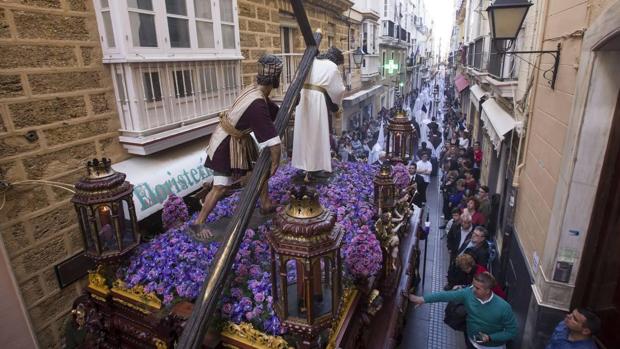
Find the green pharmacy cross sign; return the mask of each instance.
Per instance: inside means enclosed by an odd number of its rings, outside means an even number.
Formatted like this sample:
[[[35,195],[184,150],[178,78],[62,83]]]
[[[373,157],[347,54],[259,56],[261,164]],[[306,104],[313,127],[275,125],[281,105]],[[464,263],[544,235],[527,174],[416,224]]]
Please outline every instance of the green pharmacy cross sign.
[[[395,70],[398,70],[399,65],[394,63],[394,60],[389,60],[387,64],[384,65],[384,69],[387,69],[389,74],[393,74]]]

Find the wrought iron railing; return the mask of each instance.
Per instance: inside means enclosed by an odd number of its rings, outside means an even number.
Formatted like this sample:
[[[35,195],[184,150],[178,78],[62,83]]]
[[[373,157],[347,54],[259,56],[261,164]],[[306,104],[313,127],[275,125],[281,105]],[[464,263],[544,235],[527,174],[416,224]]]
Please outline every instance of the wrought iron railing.
[[[274,97],[283,97],[285,93],[294,80],[296,74],[303,56],[303,53],[281,53],[275,55],[282,59],[283,63],[283,68],[281,78],[280,87],[274,91],[272,93]]]
[[[230,106],[241,90],[241,73],[240,60],[229,61],[158,62],[142,63],[125,63],[111,64],[111,73],[116,90],[116,100],[120,118],[122,136],[143,137],[197,122],[213,117]]]
[[[503,40],[494,40],[491,44],[488,65],[488,71],[491,76],[498,80],[513,80],[517,78],[517,73],[514,66],[515,64],[514,56],[505,54],[506,50],[507,42]]]

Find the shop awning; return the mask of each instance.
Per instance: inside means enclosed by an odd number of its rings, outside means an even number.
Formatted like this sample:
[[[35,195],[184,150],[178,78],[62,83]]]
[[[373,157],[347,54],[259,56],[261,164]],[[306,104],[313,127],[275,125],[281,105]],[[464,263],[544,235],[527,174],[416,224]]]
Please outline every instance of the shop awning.
[[[470,101],[476,101],[473,103],[477,111],[480,107],[480,101],[482,98],[486,93],[485,92],[479,85],[476,84],[470,87]]]
[[[456,76],[455,81],[455,86],[457,90],[458,93],[460,93],[466,88],[469,86],[469,82],[468,81],[463,75],[460,74]]]
[[[343,104],[346,105],[353,105],[357,104],[381,91],[384,87],[382,85],[378,85],[369,89],[363,90],[355,93],[343,99]]]
[[[126,180],[134,185],[133,196],[137,219],[141,220],[163,208],[163,203],[170,193],[181,197],[185,196],[199,189],[204,181],[212,181],[212,172],[203,166],[206,155],[205,149],[207,142],[203,137],[194,141],[151,155],[142,157],[138,156],[129,159],[112,165],[114,171],[126,173]]]
[[[483,111],[481,117],[485,128],[494,146],[495,150],[499,152],[503,140],[505,135],[516,127],[519,123],[514,119],[512,115],[505,111],[493,98],[490,98],[483,103],[482,106]]]

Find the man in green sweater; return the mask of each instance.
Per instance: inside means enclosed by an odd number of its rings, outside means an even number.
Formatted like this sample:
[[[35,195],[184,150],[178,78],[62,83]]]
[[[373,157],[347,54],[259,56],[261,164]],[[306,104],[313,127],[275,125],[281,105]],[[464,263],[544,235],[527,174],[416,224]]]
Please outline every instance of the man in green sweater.
[[[496,296],[492,291],[495,284],[495,279],[490,273],[485,272],[475,276],[471,287],[445,292],[437,292],[420,297],[413,294],[408,294],[408,300],[418,306],[425,303],[446,302],[452,301],[464,304],[467,312],[466,323],[466,343],[468,348],[486,349],[495,348],[506,348],[505,344],[517,335],[517,324],[510,305],[500,297]]]

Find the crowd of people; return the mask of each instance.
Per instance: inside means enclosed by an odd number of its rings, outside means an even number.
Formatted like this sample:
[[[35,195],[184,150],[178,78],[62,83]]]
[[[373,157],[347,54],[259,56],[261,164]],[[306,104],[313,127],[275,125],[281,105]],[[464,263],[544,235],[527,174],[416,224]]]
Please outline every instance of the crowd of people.
[[[480,184],[480,172],[483,155],[479,142],[473,141],[463,117],[449,108],[440,108],[445,103],[438,105],[433,117],[428,122],[426,102],[422,101],[422,112],[414,110],[425,119],[421,123],[426,125],[422,141],[416,155],[417,161],[409,164],[410,179],[421,193],[422,201],[426,202],[426,192],[431,176],[437,175],[442,199],[442,211],[445,221],[439,228],[442,232],[441,240],[445,239],[450,258],[444,291],[424,295],[406,294],[407,299],[417,306],[425,303],[448,302],[444,321],[454,329],[463,331],[467,348],[485,349],[490,348],[506,348],[506,344],[516,337],[518,329],[516,319],[503,288],[497,281],[491,272],[497,251],[489,233],[489,226],[493,221],[489,187]],[[594,313],[586,309],[575,309],[556,328],[546,349],[584,348],[591,349],[597,348],[591,336],[600,329],[600,321]],[[440,91],[444,86],[437,86]]]
[[[381,126],[379,121],[375,119],[366,119],[360,120],[357,118],[350,119],[348,130],[344,130],[339,138],[334,141],[334,149],[338,158],[342,161],[366,161],[372,148],[376,143],[379,136],[379,130]]]

